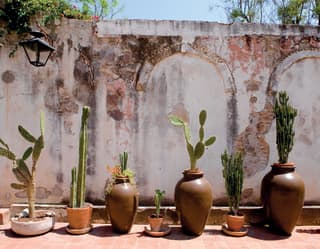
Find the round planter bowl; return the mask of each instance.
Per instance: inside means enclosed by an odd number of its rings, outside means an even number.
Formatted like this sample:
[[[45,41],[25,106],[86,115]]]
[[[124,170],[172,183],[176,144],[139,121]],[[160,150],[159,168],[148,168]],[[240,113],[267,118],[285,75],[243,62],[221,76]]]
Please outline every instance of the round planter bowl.
[[[17,219],[16,217],[11,218],[11,230],[17,234],[24,236],[31,236],[40,235],[45,233],[51,230],[54,226],[55,220],[54,213],[52,213],[52,216],[42,217],[44,218],[39,218],[39,220],[33,221],[20,221],[18,217]]]

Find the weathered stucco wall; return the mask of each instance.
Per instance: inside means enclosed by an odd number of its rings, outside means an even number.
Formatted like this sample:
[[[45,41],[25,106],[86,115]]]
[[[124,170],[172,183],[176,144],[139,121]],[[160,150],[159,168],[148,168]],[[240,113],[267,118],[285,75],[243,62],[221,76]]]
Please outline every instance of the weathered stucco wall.
[[[297,170],[306,182],[306,204],[320,204],[319,166],[320,126],[320,90],[318,83],[320,69],[319,30],[315,27],[237,24],[227,25],[203,22],[146,21],[131,20],[101,22],[94,26],[90,23],[74,20],[63,20],[61,24],[51,29],[50,33],[54,38],[57,51],[45,68],[34,68],[29,65],[21,49],[16,52],[14,58],[9,58],[10,46],[0,46],[0,137],[21,154],[27,145],[19,136],[16,125],[22,124],[34,133],[39,134],[38,121],[40,108],[46,112],[45,150],[39,162],[37,196],[39,202],[52,203],[68,202],[71,167],[77,164],[78,137],[81,108],[84,104],[91,106],[92,110],[89,120],[89,151],[87,184],[88,200],[97,203],[103,203],[105,182],[108,175],[105,166],[118,163],[118,153],[124,150],[129,151],[129,167],[135,170],[142,205],[150,204],[154,188],[166,189],[168,204],[172,204],[174,187],[184,169],[189,167],[187,154],[182,130],[169,125],[168,114],[178,114],[190,121],[192,133],[197,139],[198,113],[203,108],[209,111],[205,134],[217,136],[217,142],[208,149],[198,165],[206,174],[213,187],[215,205],[226,204],[226,198],[221,170],[220,154],[226,149],[238,148],[245,151],[245,168],[246,172],[243,197],[243,204],[258,205],[261,179],[270,169],[270,165],[277,160],[275,141],[275,127],[272,110],[275,93],[279,90],[286,89],[291,97],[292,104],[299,109],[296,125],[296,143],[289,159],[297,163]],[[8,161],[0,158],[0,206],[7,206],[11,203],[24,201],[25,193],[12,190],[8,184],[14,181]]]

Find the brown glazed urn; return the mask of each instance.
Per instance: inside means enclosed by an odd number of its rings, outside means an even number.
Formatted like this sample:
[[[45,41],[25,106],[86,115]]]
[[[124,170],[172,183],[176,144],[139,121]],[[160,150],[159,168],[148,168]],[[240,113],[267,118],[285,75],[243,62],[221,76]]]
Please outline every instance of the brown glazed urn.
[[[281,234],[290,235],[292,232],[296,224],[304,203],[304,197],[305,189],[303,180],[295,171],[295,167],[293,163],[280,164],[278,163],[272,165],[271,171],[263,177],[261,188],[261,198],[264,211],[267,220],[273,229]]]
[[[73,208],[67,207],[67,217],[69,224],[67,228],[67,231],[72,234],[82,234],[86,233],[91,230],[91,225],[92,207],[90,204],[86,204],[84,207],[78,208]]]
[[[130,230],[136,216],[138,205],[138,194],[135,187],[130,184],[128,177],[117,177],[110,193],[106,193],[106,204],[107,212],[109,215],[112,227],[115,232],[120,233],[128,233]]]
[[[178,215],[179,216],[183,232],[190,235],[194,235],[198,236],[202,234],[208,217],[211,209],[213,199],[212,190],[210,183],[205,179],[202,171],[197,171],[185,170],[183,173],[183,177],[177,184],[175,188],[175,203]]]

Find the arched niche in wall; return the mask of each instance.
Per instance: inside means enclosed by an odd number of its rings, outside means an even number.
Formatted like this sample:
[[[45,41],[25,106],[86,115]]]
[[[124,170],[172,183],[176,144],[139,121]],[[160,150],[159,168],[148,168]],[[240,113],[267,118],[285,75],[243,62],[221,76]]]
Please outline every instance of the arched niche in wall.
[[[320,145],[320,89],[319,85],[320,71],[320,51],[305,50],[295,53],[289,56],[278,65],[273,72],[270,78],[269,84],[270,102],[275,93],[285,89],[290,97],[290,101],[294,107],[298,109],[298,115],[295,124],[295,143],[292,151],[289,156],[289,160],[296,162],[296,169],[302,176],[306,185],[306,192],[305,201],[308,203],[320,203],[320,183],[318,179],[320,172],[319,161],[320,163],[320,155],[319,151]],[[270,156],[271,163],[278,159],[275,140],[275,123],[273,123],[272,129],[268,135],[270,143],[269,143],[272,148]]]
[[[198,115],[201,109],[206,109],[208,114],[205,129],[205,138],[213,135],[217,137],[216,143],[208,148],[203,158],[198,161],[198,167],[202,169],[211,183],[220,187],[214,189],[215,197],[224,192],[223,181],[221,170],[220,155],[226,147],[232,148],[232,142],[237,132],[236,122],[237,116],[237,104],[234,97],[236,91],[232,75],[225,64],[215,62],[191,53],[176,53],[158,62],[152,69],[144,87],[144,91],[139,96],[139,105],[137,122],[139,126],[134,138],[136,146],[135,151],[137,167],[137,179],[142,201],[146,201],[144,197],[151,196],[155,188],[165,189],[168,200],[173,200],[174,187],[176,183],[182,176],[183,170],[189,168],[189,159],[186,148],[183,131],[180,127],[173,127],[168,120],[168,116],[172,114],[184,117],[190,124],[193,144],[198,141],[198,130],[199,126]]]

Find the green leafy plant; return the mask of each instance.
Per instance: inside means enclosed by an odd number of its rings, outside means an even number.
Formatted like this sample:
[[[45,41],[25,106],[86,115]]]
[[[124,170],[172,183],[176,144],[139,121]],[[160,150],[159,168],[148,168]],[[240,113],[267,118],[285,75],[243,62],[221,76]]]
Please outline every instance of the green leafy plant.
[[[174,126],[183,127],[185,139],[190,160],[190,169],[192,170],[196,170],[196,164],[197,160],[201,158],[203,155],[205,151],[206,146],[210,146],[211,145],[215,142],[216,138],[215,136],[212,136],[205,140],[204,139],[204,125],[206,121],[207,115],[206,111],[202,110],[199,115],[199,121],[200,125],[199,132],[199,140],[194,147],[191,143],[190,128],[188,123],[183,120],[179,117],[175,116],[170,116],[169,119],[170,121]]]
[[[88,133],[87,128],[87,122],[89,115],[90,109],[88,106],[84,106],[82,110],[81,125],[79,141],[79,157],[78,168],[74,167],[71,171],[72,181],[71,179],[70,200],[70,208],[79,207],[83,207],[85,200],[86,178],[87,156]]]
[[[82,19],[90,19],[91,17],[88,13],[82,12],[74,5],[73,6],[68,2],[70,1],[62,0],[5,0],[4,7],[0,8],[0,20],[4,20],[6,23],[8,31],[15,31],[20,34],[30,32],[30,23],[35,20],[41,25],[45,26],[57,19],[62,17]]]
[[[21,158],[17,158],[16,153],[12,152],[8,145],[0,138],[0,155],[7,158],[12,161],[13,165],[12,170],[16,178],[19,183],[11,183],[11,187],[18,190],[22,190],[26,191],[28,200],[29,218],[35,218],[35,182],[37,163],[40,156],[41,152],[44,147],[44,116],[43,112],[40,112],[40,137],[36,138],[28,131],[24,127],[20,125],[18,126],[18,130],[21,135],[25,140],[34,145],[27,148],[23,154]],[[31,172],[29,166],[27,165],[27,161],[31,155]]]
[[[161,202],[165,194],[165,193],[164,189],[162,192],[160,189],[157,189],[155,190],[154,201],[156,209],[156,214],[155,212],[156,217],[160,217],[160,212]]]
[[[123,6],[119,6],[119,1],[117,0],[77,0],[73,2],[80,3],[81,3],[81,11],[90,15],[96,20],[107,18],[111,19],[116,15],[123,10]]]
[[[225,182],[225,187],[227,192],[230,211],[233,215],[238,215],[239,206],[242,192],[243,182],[243,160],[241,152],[237,152],[229,155],[225,149],[223,154],[221,155],[221,159],[223,167],[223,175]]]
[[[115,182],[117,178],[128,178],[130,184],[135,185],[135,175],[133,171],[127,167],[128,156],[128,152],[125,151],[121,153],[120,152],[119,157],[120,165],[116,165],[112,167],[111,166],[107,166],[107,171],[111,174],[111,178],[108,182],[107,184],[106,191],[108,193],[110,193]]]
[[[297,110],[289,104],[289,97],[285,91],[280,91],[276,99],[275,103],[274,110],[276,121],[276,134],[277,132],[276,139],[277,147],[279,159],[279,163],[287,163],[289,154],[293,148],[295,132],[294,131],[294,121],[297,114]]]

